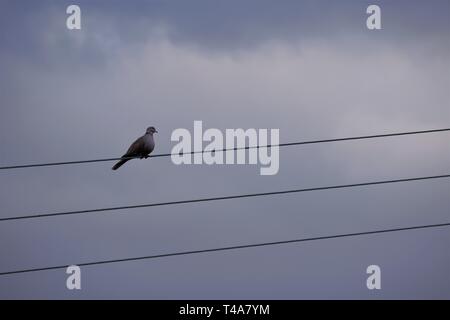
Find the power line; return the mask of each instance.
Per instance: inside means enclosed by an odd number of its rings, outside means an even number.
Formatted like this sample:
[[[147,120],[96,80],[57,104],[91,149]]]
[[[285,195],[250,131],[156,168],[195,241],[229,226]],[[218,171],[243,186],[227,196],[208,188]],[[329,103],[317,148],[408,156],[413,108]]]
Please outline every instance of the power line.
[[[226,196],[203,198],[166,202],[162,202],[146,204],[122,206],[101,208],[93,209],[47,213],[23,216],[0,218],[0,222],[15,220],[20,220],[38,218],[73,215],[110,211],[134,209],[139,208],[155,207],[204,202],[245,198],[257,197],[286,194],[335,189],[358,187],[376,185],[425,180],[446,178],[450,178],[450,174],[444,174],[446,175],[441,175],[388,180],[376,181],[351,184],[346,184],[327,186],[308,188],[296,189],[277,191],[258,193]]]
[[[417,131],[402,132],[383,134],[339,138],[316,140],[283,143],[274,145],[270,144],[262,146],[252,146],[228,148],[206,151],[202,150],[182,153],[177,154],[167,153],[150,155],[149,158],[166,157],[174,155],[195,154],[209,152],[221,152],[252,149],[257,148],[284,147],[311,144],[326,143],[344,141],[358,140],[380,138],[398,136],[412,135],[441,132],[450,131],[450,128],[444,128],[442,129],[437,129]],[[34,164],[14,165],[4,166],[0,167],[0,170],[5,170],[27,168],[38,167],[55,166],[79,164],[83,164],[101,162],[117,161],[124,158],[117,158],[108,158],[88,160],[83,160],[59,162],[39,163]],[[124,159],[133,159],[136,157],[129,157]]]
[[[269,242],[247,244],[224,247],[206,249],[176,252],[127,258],[116,259],[88,262],[77,264],[78,267],[90,266],[114,263],[163,258],[178,256],[217,252],[250,248],[271,246],[296,243],[342,238],[349,237],[353,237],[403,231],[408,231],[422,229],[426,229],[450,226],[450,223],[442,223],[440,224],[435,224],[415,226],[386,229],[352,233],[339,234],[335,235],[306,238]],[[60,266],[55,266],[8,271],[4,272],[0,272],[0,276],[33,272],[54,270],[59,269],[65,269],[69,265],[58,265]]]

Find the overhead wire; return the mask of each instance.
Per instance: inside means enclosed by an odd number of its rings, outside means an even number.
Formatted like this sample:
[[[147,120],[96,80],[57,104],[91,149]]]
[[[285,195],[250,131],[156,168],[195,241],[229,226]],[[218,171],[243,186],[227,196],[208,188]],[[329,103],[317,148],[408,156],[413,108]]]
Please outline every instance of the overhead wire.
[[[441,129],[435,129],[415,131],[400,132],[383,134],[368,135],[337,138],[303,141],[291,142],[276,144],[272,144],[251,146],[226,148],[215,150],[198,150],[189,152],[173,153],[165,153],[149,155],[149,158],[154,158],[174,156],[178,156],[180,155],[216,152],[222,152],[260,148],[284,147],[314,144],[357,140],[370,139],[391,137],[400,136],[423,134],[443,132],[450,131],[450,128],[443,128]],[[134,159],[137,157],[115,157],[111,158],[105,158],[85,160],[80,160],[56,162],[52,162],[28,164],[17,164],[4,166],[0,166],[0,170],[7,170],[28,168],[41,167],[56,166],[82,164],[116,161],[123,159]]]
[[[90,209],[71,211],[65,211],[49,213],[43,213],[31,215],[6,217],[0,218],[0,222],[3,222],[15,220],[20,220],[42,218],[83,214],[102,212],[135,209],[140,208],[157,207],[173,205],[177,205],[195,203],[227,200],[277,195],[297,193],[328,190],[335,189],[350,188],[368,186],[387,184],[408,182],[425,180],[449,178],[450,174],[442,174],[444,175],[427,176],[397,179],[374,181],[358,183],[334,185],[308,188],[304,188],[285,190],[235,195],[202,198],[183,200],[164,202],[159,202],[144,204],[109,207]]]
[[[100,265],[115,263],[164,258],[179,256],[185,256],[189,255],[210,253],[224,251],[238,250],[250,248],[263,247],[291,244],[333,239],[355,237],[390,233],[404,231],[409,231],[423,229],[440,228],[450,226],[450,222],[448,223],[444,223],[403,227],[367,231],[350,233],[345,233],[332,235],[304,238],[267,242],[266,242],[220,247],[205,249],[175,252],[133,257],[85,262],[76,264],[76,266],[81,267]],[[67,265],[61,265],[42,267],[31,268],[15,270],[0,272],[0,276],[28,273],[42,271],[47,271],[61,269],[65,269],[70,265],[66,264]]]

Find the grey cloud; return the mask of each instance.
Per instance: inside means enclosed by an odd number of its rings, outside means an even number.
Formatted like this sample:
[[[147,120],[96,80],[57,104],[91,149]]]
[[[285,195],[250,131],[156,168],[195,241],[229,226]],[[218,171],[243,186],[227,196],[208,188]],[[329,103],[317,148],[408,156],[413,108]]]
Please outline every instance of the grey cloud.
[[[126,45],[136,45],[135,49],[163,32],[164,36],[176,44],[196,47],[213,52],[232,52],[251,49],[269,42],[280,42],[305,46],[311,41],[341,42],[345,45],[351,45],[356,37],[363,45],[372,44],[373,48],[386,42],[394,43],[400,41],[409,44],[409,49],[419,49],[415,45],[418,41],[436,47],[436,52],[441,47],[448,47],[450,43],[447,34],[450,24],[450,4],[446,1],[376,1],[383,9],[383,32],[368,32],[365,26],[365,8],[374,1],[284,1],[280,3],[272,1],[216,1],[196,0],[192,1],[142,1],[133,6],[123,1],[77,1],[82,8],[84,28],[81,32],[69,32],[63,27],[65,23],[65,8],[72,2],[66,1],[43,1],[37,6],[25,1],[6,1],[3,5],[0,26],[2,42],[2,49],[16,55],[31,56],[50,66],[61,56],[65,56],[65,62],[82,64],[94,61],[90,67],[114,56],[115,50]]]
[[[325,4],[301,3],[315,13],[295,20],[294,1],[273,8],[263,1],[264,10],[255,10],[251,2],[240,8],[232,3],[216,9],[199,2],[189,5],[157,2],[133,8],[120,2],[109,2],[110,6],[95,2],[87,13],[86,30],[72,38],[64,30],[47,34],[53,27],[18,29],[23,41],[3,40],[0,81],[0,131],[0,164],[39,162],[120,156],[133,138],[137,137],[150,124],[158,128],[156,153],[170,152],[172,130],[180,127],[191,128],[194,120],[203,120],[206,127],[227,128],[280,128],[282,142],[449,126],[449,49],[439,45],[440,33],[448,36],[448,30],[440,27],[446,12],[417,2],[404,10],[400,5],[393,11],[417,17],[414,21],[404,18],[417,32],[417,39],[430,39],[414,43],[395,33],[370,45],[357,31],[343,42],[328,38],[335,24],[315,29],[323,15],[335,16],[342,29],[353,30],[351,17],[365,5],[322,8]],[[447,229],[315,243],[122,264],[83,269],[83,291],[73,293],[65,289],[65,270],[0,278],[0,298],[34,297],[104,298],[450,298],[448,235]],[[9,270],[220,246],[359,231],[409,225],[439,223],[449,218],[448,180],[441,180],[370,188],[248,200],[158,208],[0,224],[0,271]],[[256,166],[174,166],[168,158],[134,162],[113,174],[108,163],[0,172],[0,215],[6,216],[183,199],[446,173],[450,159],[447,133],[433,135],[281,149],[280,173],[272,177],[260,177]],[[55,23],[55,16],[48,9],[65,5],[52,2],[22,16],[22,4],[7,4],[16,8],[2,23],[7,26],[16,21],[50,18]],[[366,266],[374,263],[381,264],[386,288],[375,294],[364,287]],[[307,20],[311,31],[300,47],[290,39]],[[169,26],[160,34],[155,28],[149,39],[147,31],[150,10],[156,26]],[[257,46],[246,41],[247,37],[260,41]],[[217,21],[217,28],[206,28],[212,20]],[[102,32],[92,33],[94,23]],[[287,13],[293,14],[290,19],[280,19]],[[435,2],[445,10],[447,3]],[[246,50],[231,50],[242,45]],[[427,25],[416,22],[425,18]]]

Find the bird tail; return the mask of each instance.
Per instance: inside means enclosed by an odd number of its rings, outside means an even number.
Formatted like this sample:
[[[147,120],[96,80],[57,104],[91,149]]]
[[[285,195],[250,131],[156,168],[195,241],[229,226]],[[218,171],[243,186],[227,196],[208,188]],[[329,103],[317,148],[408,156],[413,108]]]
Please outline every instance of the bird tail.
[[[128,161],[131,159],[122,159],[116,163],[112,168],[112,170],[116,170]]]

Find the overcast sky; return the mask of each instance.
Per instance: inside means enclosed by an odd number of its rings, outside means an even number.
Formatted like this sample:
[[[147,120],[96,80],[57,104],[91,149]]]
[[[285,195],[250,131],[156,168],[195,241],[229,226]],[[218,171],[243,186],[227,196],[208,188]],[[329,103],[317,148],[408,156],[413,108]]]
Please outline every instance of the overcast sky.
[[[120,157],[134,139],[143,134],[149,125],[157,128],[155,153],[169,153],[174,145],[169,138],[176,128],[193,129],[193,120],[202,120],[205,128],[278,128],[283,142],[442,128],[450,126],[450,1],[195,1],[0,1],[0,165]],[[181,299],[420,298],[450,298],[450,229],[443,228],[358,237],[86,267],[82,268],[82,291],[67,291],[65,269],[0,277],[0,298],[173,298]],[[450,218],[450,179],[246,199],[6,222],[0,222],[0,272],[208,248],[447,222]],[[281,148],[279,174],[260,177],[258,165],[174,165],[168,157],[131,161],[115,172],[111,162],[89,164],[0,171],[0,217],[189,199],[443,174],[450,173],[449,132],[414,136]],[[66,29],[66,7],[76,2],[82,10],[82,30]],[[366,289],[366,268],[373,263],[382,267],[382,290]],[[382,30],[371,31],[366,28],[367,5],[378,4],[382,11]]]

